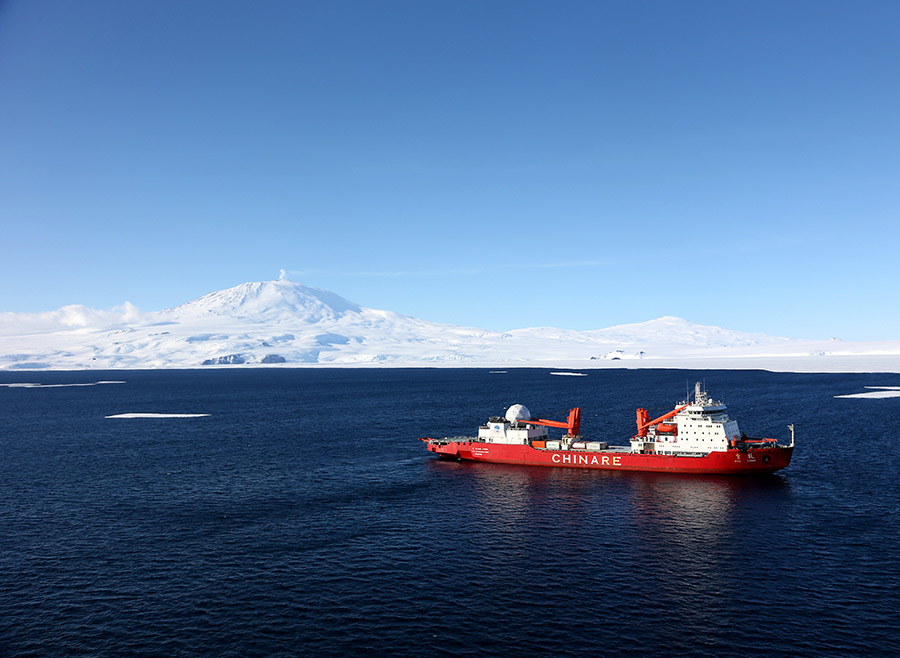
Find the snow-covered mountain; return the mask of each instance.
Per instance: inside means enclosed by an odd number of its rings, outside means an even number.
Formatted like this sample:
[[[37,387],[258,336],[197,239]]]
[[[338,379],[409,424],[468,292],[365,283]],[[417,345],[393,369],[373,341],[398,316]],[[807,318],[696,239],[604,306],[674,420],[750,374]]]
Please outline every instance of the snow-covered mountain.
[[[285,279],[273,281],[245,283],[225,290],[215,291],[185,304],[162,312],[167,315],[187,319],[201,317],[218,316],[268,322],[281,321],[310,323],[335,320],[349,313],[360,313],[364,310],[358,305],[331,292],[304,286]]]
[[[185,368],[205,366],[282,364],[371,365],[482,364],[600,366],[604,365],[705,366],[694,359],[729,359],[753,367],[748,357],[807,357],[838,353],[847,346],[797,341],[694,324],[676,317],[664,317],[646,322],[581,332],[547,327],[498,332],[428,322],[391,312],[362,307],[333,293],[283,280],[246,283],[202,296],[190,302],[158,312],[141,312],[130,304],[103,312],[76,305],[38,314],[0,313],[0,369]],[[866,347],[875,355],[900,355],[900,342]]]
[[[246,283],[205,295],[183,305],[157,312],[140,313],[131,305],[99,313],[76,305],[43,314],[0,314],[0,368],[146,368],[279,363],[302,364],[320,363],[341,364],[415,363],[474,360],[485,353],[481,341],[502,336],[496,333],[426,322],[391,312],[365,308],[328,291],[305,286],[286,280]]]

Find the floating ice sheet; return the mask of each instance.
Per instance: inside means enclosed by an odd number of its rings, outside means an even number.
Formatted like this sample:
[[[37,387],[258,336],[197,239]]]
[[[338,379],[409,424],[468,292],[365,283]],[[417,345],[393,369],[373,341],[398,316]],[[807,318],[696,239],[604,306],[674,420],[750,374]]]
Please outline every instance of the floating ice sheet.
[[[6,383],[0,384],[1,387],[18,388],[49,388],[72,387],[78,387],[93,386],[111,384],[125,384],[125,381],[107,380],[87,383],[72,383],[50,384],[46,384],[30,382],[14,383]]]
[[[865,393],[859,393],[833,396],[836,398],[867,398],[871,399],[882,398],[889,398],[900,397],[900,387],[896,386],[866,386],[867,389],[875,389]]]
[[[206,413],[194,414],[172,413],[145,413],[139,412],[137,413],[129,413],[117,414],[105,416],[105,418],[112,419],[123,419],[146,418],[190,418],[207,417],[211,415]]]

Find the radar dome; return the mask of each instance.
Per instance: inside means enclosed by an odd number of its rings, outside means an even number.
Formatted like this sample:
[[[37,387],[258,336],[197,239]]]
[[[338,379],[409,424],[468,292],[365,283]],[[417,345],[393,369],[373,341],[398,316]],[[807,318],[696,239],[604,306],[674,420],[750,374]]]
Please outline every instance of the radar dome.
[[[531,415],[528,409],[524,405],[518,404],[514,404],[506,411],[505,418],[511,423],[519,421],[527,421],[531,419]]]

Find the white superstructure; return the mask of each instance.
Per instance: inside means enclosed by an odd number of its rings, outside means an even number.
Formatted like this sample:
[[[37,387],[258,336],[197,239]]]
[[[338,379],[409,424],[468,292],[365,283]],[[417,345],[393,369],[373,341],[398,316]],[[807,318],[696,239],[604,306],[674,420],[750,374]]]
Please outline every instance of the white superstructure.
[[[478,439],[487,443],[517,444],[522,445],[529,444],[534,440],[545,440],[547,436],[547,427],[525,424],[533,418],[525,405],[515,404],[508,409],[504,418],[496,417],[489,420],[487,424],[480,427],[478,431]]]
[[[649,427],[646,436],[634,436],[631,441],[632,452],[653,452],[663,454],[688,453],[706,453],[714,451],[727,451],[732,440],[740,440],[741,434],[737,421],[729,418],[724,404],[711,399],[699,382],[695,386],[693,400],[687,400],[682,403],[680,410],[664,423],[655,424]]]

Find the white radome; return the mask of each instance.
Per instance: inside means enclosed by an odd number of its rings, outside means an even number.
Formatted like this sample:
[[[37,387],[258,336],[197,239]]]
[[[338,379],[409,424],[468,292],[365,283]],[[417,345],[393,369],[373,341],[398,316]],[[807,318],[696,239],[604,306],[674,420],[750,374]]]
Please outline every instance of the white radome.
[[[519,421],[528,421],[532,418],[529,410],[524,405],[518,404],[513,404],[506,412],[505,416],[506,420],[512,423]]]

